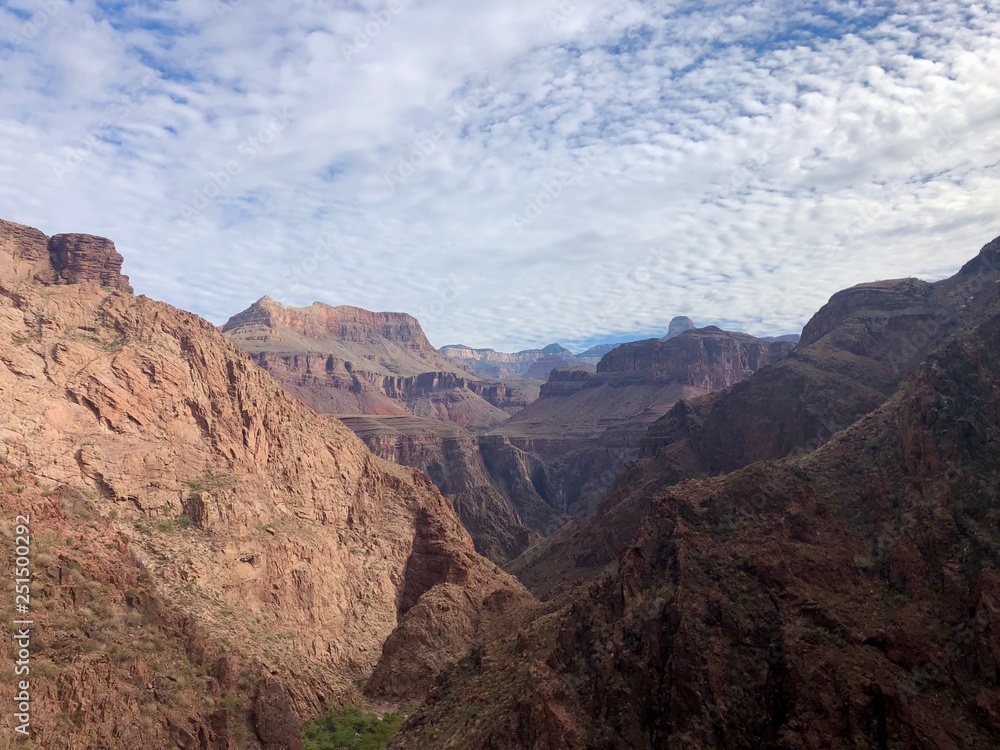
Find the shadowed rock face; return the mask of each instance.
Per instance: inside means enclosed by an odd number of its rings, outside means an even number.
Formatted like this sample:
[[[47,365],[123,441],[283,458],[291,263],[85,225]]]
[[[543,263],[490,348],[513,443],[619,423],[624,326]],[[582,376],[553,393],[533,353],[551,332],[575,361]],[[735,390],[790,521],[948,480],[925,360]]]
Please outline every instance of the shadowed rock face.
[[[429,724],[442,746],[473,747],[651,750],[670,747],[769,748],[784,750],[895,748],[926,750],[996,747],[1000,736],[1000,579],[993,563],[1000,555],[1000,314],[995,273],[981,262],[974,278],[934,285],[941,299],[961,300],[962,313],[939,309],[938,326],[953,314],[962,322],[901,378],[905,382],[878,407],[804,456],[761,462],[719,477],[694,479],[672,487],[654,484],[664,464],[637,465],[632,483],[647,493],[636,528],[603,578],[569,592],[521,630],[477,653],[477,660],[453,669],[390,746],[395,750],[418,748]],[[911,308],[891,302],[891,312],[846,304],[841,296],[817,344],[839,333],[859,342],[852,320],[895,320]],[[689,410],[685,417],[696,421],[706,410]],[[924,300],[925,288],[905,282]]]
[[[480,446],[488,469],[526,520],[530,514],[546,525],[531,528],[546,536],[569,518],[593,512],[627,464],[637,457],[641,439],[649,425],[667,412],[679,400],[725,388],[750,376],[757,370],[781,359],[793,348],[791,343],[769,343],[748,335],[709,327],[688,331],[671,339],[655,339],[618,346],[604,356],[595,370],[582,367],[555,369],[542,389],[541,398],[499,426],[480,437]],[[537,512],[547,504],[551,510],[548,514]]]
[[[617,375],[622,380],[631,372],[643,380],[658,381],[683,381],[689,386],[711,391],[724,389],[741,381],[766,365],[773,364],[788,354],[794,346],[786,342],[767,342],[745,334],[725,332],[713,325],[668,339],[652,340],[621,345],[606,355],[597,366],[597,374]]]
[[[96,283],[102,286],[131,293],[133,290],[127,277],[120,274],[124,259],[116,250],[113,242],[103,238],[79,234],[54,235],[49,241],[49,250],[52,264],[60,281],[67,284]]]
[[[453,503],[460,518],[472,537],[478,552],[499,564],[504,564],[524,550],[538,535],[529,530],[507,497],[498,490],[487,471],[474,436],[461,428],[438,421],[407,416],[349,416],[341,418],[345,424],[361,437],[372,452],[379,457],[426,472],[434,483]]]
[[[725,391],[681,401],[651,425],[642,439],[639,463],[626,472],[591,518],[582,519],[542,542],[509,566],[537,595],[550,596],[581,580],[591,579],[616,560],[621,549],[634,535],[653,494],[683,480],[735,470],[752,463],[815,450],[837,433],[880,406],[898,390],[902,381],[934,350],[963,327],[974,322],[1000,298],[1000,263],[995,259],[998,242],[993,241],[953,278],[930,284],[912,278],[861,285],[835,294],[805,327],[801,343],[784,359]]]

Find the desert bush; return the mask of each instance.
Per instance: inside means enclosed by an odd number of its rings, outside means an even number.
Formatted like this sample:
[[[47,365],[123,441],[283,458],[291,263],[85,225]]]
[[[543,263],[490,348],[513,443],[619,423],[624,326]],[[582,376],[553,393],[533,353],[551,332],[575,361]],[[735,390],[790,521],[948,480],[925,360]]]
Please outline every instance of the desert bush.
[[[305,750],[382,750],[400,727],[401,719],[399,715],[391,713],[380,718],[377,714],[369,714],[356,707],[348,706],[330,712],[305,726],[302,737]]]

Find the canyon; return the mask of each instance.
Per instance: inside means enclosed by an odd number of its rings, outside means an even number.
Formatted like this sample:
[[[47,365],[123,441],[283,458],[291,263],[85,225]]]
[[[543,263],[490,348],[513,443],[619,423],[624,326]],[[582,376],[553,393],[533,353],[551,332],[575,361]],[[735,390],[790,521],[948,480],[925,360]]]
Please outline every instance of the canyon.
[[[676,319],[666,337],[594,348],[591,362],[554,347],[507,375],[483,375],[434,349],[412,316],[322,305],[289,309],[265,297],[221,326],[134,293],[112,241],[80,234],[48,236],[30,227],[0,221],[0,542],[3,571],[13,578],[16,515],[30,516],[32,543],[32,737],[23,747],[94,750],[159,747],[207,750],[300,750],[303,723],[346,704],[405,714],[390,748],[614,749],[717,748],[954,749],[997,746],[1000,736],[1000,533],[1000,237],[946,280],[879,280],[835,293],[794,340],[760,338]],[[0,678],[0,699],[10,703],[16,687],[10,674]],[[563,358],[534,386],[523,376]],[[16,619],[8,596],[0,617]]]
[[[834,296],[803,331],[803,348],[722,393],[676,406],[598,514],[560,553],[589,555],[593,543],[614,551],[561,573],[573,586],[549,586],[549,603],[536,606],[534,620],[449,668],[434,691],[389,744],[395,750],[418,747],[430,725],[438,747],[595,748],[729,747],[734,748],[994,748],[1000,737],[1000,688],[997,683],[1000,578],[995,571],[1000,464],[1000,238],[951,278],[931,285],[911,279],[863,285]],[[770,438],[773,422],[747,419],[729,424],[729,453],[702,450],[698,434],[714,411],[735,399],[766,414],[766,403],[791,433],[787,443]],[[683,479],[686,472],[715,467],[720,473]],[[758,459],[753,451],[785,451],[787,457]],[[815,411],[801,411],[813,393]],[[818,387],[825,382],[837,383],[833,393]]]
[[[651,496],[681,481],[728,472],[762,461],[811,452],[894,395],[910,372],[944,341],[975,320],[996,303],[999,293],[995,278],[997,242],[993,242],[951,278],[930,284],[913,278],[865,284],[838,293],[806,324],[800,343],[784,359],[729,389],[678,403],[643,435],[638,459],[590,517],[574,520],[509,567],[540,596],[549,596],[582,579],[597,576],[616,559],[621,546],[633,537]]]
[[[560,345],[513,354],[456,347],[432,348],[416,319],[401,313],[377,313],[316,303],[308,308],[287,308],[265,297],[224,324],[222,331],[290,392],[323,413],[336,415],[360,436],[376,455],[425,472],[451,501],[481,554],[503,566],[540,537],[550,535],[575,517],[592,511],[626,465],[638,455],[639,442],[648,425],[678,401],[728,386],[788,352],[793,344],[760,340],[711,328],[697,330],[689,318],[674,318],[665,337],[627,344],[599,346],[579,358]],[[538,388],[524,387],[535,375],[549,378]]]
[[[348,428],[293,398],[211,324],[201,318],[129,292],[110,241],[78,236],[70,242],[73,274],[64,275],[60,244],[25,226],[0,224],[0,434],[3,570],[11,574],[14,515],[31,516],[38,630],[32,742],[38,747],[107,750],[140,746],[199,748],[300,748],[299,726],[329,705],[422,698],[447,660],[532,599],[518,583],[479,555],[453,509],[424,474],[376,458]],[[14,684],[6,676],[0,684],[0,697],[9,703]],[[11,622],[13,602],[5,599],[0,615]]]

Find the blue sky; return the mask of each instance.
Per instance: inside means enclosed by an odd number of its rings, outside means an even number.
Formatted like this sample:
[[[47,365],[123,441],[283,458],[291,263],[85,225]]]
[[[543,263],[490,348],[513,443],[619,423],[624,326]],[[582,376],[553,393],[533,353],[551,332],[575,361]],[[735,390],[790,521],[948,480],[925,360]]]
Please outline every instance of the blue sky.
[[[999,233],[1000,2],[737,2],[379,0],[375,2],[207,0],[134,3],[52,0],[13,0],[0,9],[0,217],[56,232],[85,231],[115,239],[137,290],[220,322],[265,294],[294,306],[319,301],[416,314],[434,344],[458,343],[512,350],[559,341],[577,350],[596,342],[662,335],[674,315],[763,335],[795,332],[835,291],[858,282],[911,275],[934,279],[948,275]]]

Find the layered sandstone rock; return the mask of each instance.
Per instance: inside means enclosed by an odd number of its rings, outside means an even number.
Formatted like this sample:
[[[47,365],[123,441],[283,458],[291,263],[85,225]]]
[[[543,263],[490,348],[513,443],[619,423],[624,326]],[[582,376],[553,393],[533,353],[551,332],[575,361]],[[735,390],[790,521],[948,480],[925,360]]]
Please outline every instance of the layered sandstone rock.
[[[232,339],[262,342],[280,342],[293,346],[299,338],[323,341],[328,340],[381,347],[382,343],[387,341],[403,349],[428,356],[434,351],[416,319],[404,313],[373,312],[349,306],[332,307],[318,302],[307,308],[293,308],[284,306],[265,296],[246,310],[232,317],[223,327],[223,331],[231,334]]]
[[[60,282],[68,284],[93,283],[109,288],[131,293],[133,290],[127,277],[120,274],[124,259],[116,250],[113,242],[104,238],[80,234],[62,234],[53,236],[49,241],[49,249],[51,261]]]
[[[320,412],[336,414],[417,415],[481,430],[499,423],[531,401],[535,394],[515,383],[485,382],[437,352],[428,342],[417,320],[402,313],[375,313],[347,306],[335,307],[317,303],[308,308],[287,308],[265,297],[223,325],[226,335],[254,356],[281,383]]]
[[[597,366],[597,374],[618,375],[622,381],[627,374],[634,373],[643,380],[656,381],[683,381],[688,385],[708,391],[721,390],[745,379],[756,371],[785,357],[793,348],[791,344],[784,342],[770,343],[746,334],[726,332],[713,325],[688,335],[680,335],[667,339],[645,341],[621,345],[605,356]]]
[[[121,274],[123,259],[110,240],[84,234],[62,234],[49,238],[37,229],[0,220],[0,274],[8,278],[14,278],[46,284],[74,284],[87,283],[132,293],[128,277]]]
[[[37,279],[41,283],[54,283],[56,275],[51,262],[48,245],[48,236],[36,229],[6,221],[0,220],[0,273],[9,278],[18,278],[29,281]]]

